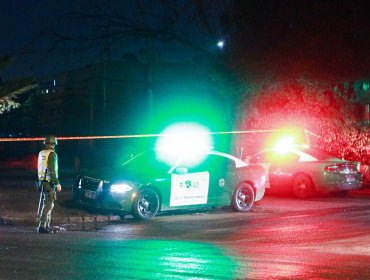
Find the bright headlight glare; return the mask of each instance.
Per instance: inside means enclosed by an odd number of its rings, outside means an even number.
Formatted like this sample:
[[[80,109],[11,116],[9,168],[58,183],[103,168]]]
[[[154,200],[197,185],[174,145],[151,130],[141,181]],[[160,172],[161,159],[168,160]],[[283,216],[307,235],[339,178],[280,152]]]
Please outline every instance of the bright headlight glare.
[[[132,187],[127,184],[112,184],[110,189],[112,193],[113,192],[120,193],[128,192],[132,190]]]

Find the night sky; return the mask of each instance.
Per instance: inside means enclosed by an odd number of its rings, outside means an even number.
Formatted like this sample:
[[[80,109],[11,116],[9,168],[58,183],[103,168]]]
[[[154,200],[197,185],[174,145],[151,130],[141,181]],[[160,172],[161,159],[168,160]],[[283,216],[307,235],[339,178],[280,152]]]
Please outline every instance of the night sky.
[[[238,29],[234,30],[233,39],[233,51],[234,61],[252,74],[263,73],[267,74],[273,72],[283,78],[293,78],[300,75],[310,73],[314,79],[353,79],[369,77],[370,61],[370,19],[369,15],[370,1],[358,0],[349,1],[327,0],[304,1],[281,0],[279,1],[236,1],[236,11],[230,25],[237,25]]]
[[[81,13],[92,14],[101,12],[100,7],[105,13],[126,18],[127,22],[119,24],[124,24],[128,22],[137,28],[148,27],[154,30],[166,29],[173,33],[180,34],[188,41],[209,51],[216,49],[216,39],[213,34],[217,33],[220,7],[228,6],[232,1],[206,1],[205,9],[212,28],[212,36],[206,28],[201,29],[197,24],[199,20],[194,20],[192,15],[196,7],[193,1],[179,1],[179,4],[161,5],[162,1],[137,1],[133,0],[115,1],[96,1],[76,0],[56,1],[46,0],[34,1],[17,0],[13,1],[3,1],[0,13],[0,58],[11,57],[11,64],[0,72],[0,76],[4,80],[20,76],[39,76],[51,74],[63,70],[70,69],[89,64],[99,62],[105,54],[106,45],[108,46],[110,59],[121,59],[123,54],[131,52],[136,54],[143,48],[148,48],[148,41],[145,35],[122,35],[105,39],[103,35],[118,33],[112,22],[108,28],[104,23],[85,18],[81,20]],[[151,45],[160,59],[170,61],[186,61],[199,54],[199,50],[194,50],[194,46],[190,47],[168,40],[163,39],[160,45],[154,40]],[[100,37],[96,40],[87,40],[94,36]],[[63,36],[69,36],[66,40]]]
[[[16,0],[3,2],[0,13],[0,58],[11,57],[11,64],[0,72],[0,77],[4,80],[22,76],[43,76],[101,61],[109,53],[110,59],[119,60],[126,53],[139,54],[141,49],[151,46],[160,61],[185,61],[208,54],[215,55],[219,51],[216,46],[218,40],[225,39],[224,54],[243,67],[258,74],[274,68],[289,75],[293,72],[320,69],[319,74],[340,70],[345,75],[369,76],[370,22],[368,12],[370,8],[369,1],[360,0],[346,1],[333,0],[299,1],[284,0],[278,1],[234,0],[194,1],[149,1],[145,0],[101,1],[74,0],[60,1],[43,0],[35,1]],[[144,28],[155,31],[164,31],[168,33],[148,43],[148,35],[132,32],[132,26],[138,30]],[[114,19],[107,25],[107,21],[101,21],[89,16],[99,14],[103,17],[111,14]],[[168,39],[168,34],[173,35],[177,40]],[[130,25],[125,32],[122,26],[126,24]],[[201,6],[205,14],[199,12]],[[116,24],[122,27],[116,28]]]
[[[47,35],[49,28],[59,27],[59,19],[62,14],[74,9],[78,6],[78,1],[49,1],[45,0],[37,1],[28,1],[17,0],[13,1],[3,1],[1,7],[0,24],[1,28],[0,37],[0,56],[11,56],[11,65],[1,73],[2,78],[15,77],[19,75],[32,75],[33,69],[45,67],[45,63],[52,61],[42,61],[42,58],[45,58],[47,47],[51,42]]]

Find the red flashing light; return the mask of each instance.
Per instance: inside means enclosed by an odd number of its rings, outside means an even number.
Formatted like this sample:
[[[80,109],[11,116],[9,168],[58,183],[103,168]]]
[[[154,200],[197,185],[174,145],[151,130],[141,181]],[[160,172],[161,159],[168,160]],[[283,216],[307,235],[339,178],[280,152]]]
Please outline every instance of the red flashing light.
[[[333,165],[331,165],[325,166],[324,171],[328,172],[332,172],[339,171],[337,170],[341,167],[339,165],[335,164]]]

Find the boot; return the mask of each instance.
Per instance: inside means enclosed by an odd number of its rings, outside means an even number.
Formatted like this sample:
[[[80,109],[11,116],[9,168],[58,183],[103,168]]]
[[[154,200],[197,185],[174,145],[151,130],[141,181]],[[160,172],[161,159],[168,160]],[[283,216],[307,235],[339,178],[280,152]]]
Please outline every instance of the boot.
[[[49,234],[53,233],[52,230],[48,229],[49,228],[39,226],[37,229],[37,232],[41,234]]]

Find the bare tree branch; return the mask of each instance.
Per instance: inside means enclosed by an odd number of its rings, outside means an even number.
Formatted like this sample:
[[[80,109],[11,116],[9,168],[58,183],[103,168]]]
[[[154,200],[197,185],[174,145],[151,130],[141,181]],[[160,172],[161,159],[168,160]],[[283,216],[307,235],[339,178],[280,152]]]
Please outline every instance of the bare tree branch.
[[[155,1],[133,1],[125,10],[121,12],[112,8],[108,9],[106,5],[103,6],[94,1],[91,5],[83,10],[69,14],[68,17],[74,23],[86,28],[84,33],[75,34],[69,30],[49,32],[49,35],[53,37],[56,42],[68,42],[74,44],[90,41],[100,41],[104,40],[117,41],[125,39],[140,40],[150,38],[159,42],[176,42],[196,52],[213,54],[209,47],[218,35],[221,15],[228,12],[230,4],[225,0],[216,1],[196,0],[183,2],[160,0]],[[209,44],[204,45],[204,41],[209,41]]]

